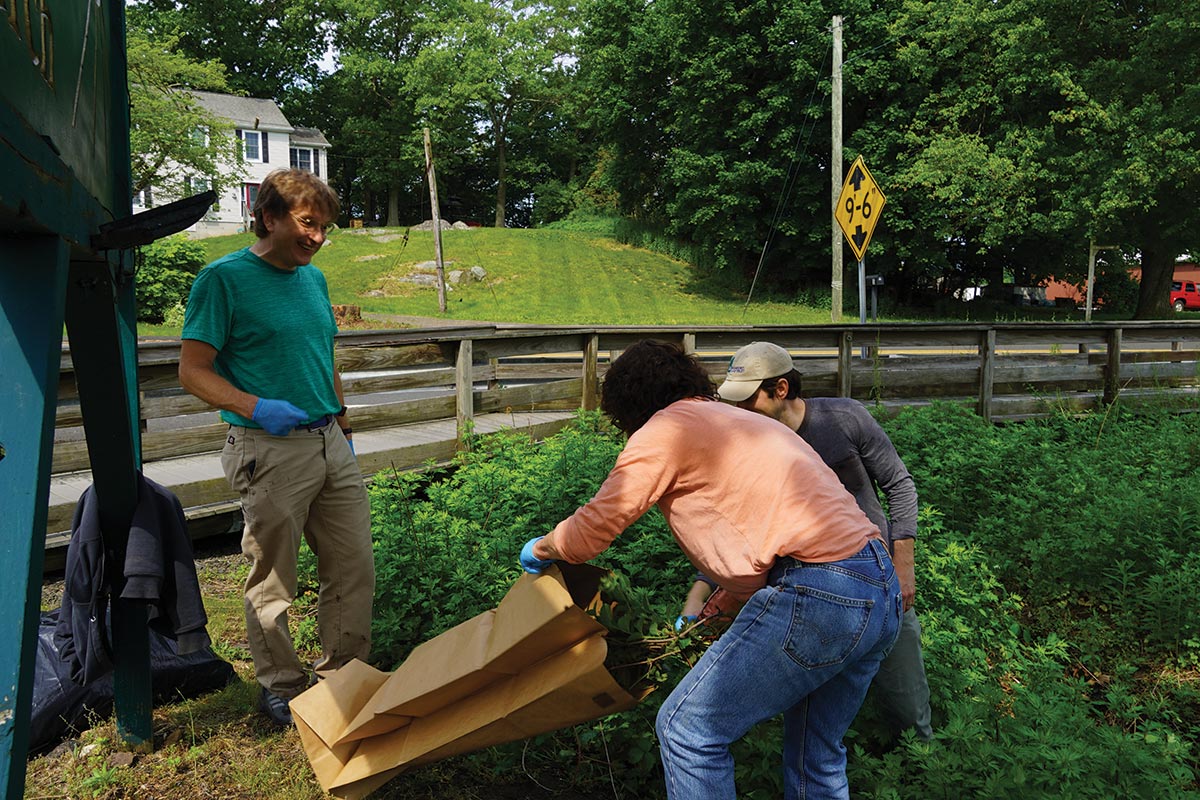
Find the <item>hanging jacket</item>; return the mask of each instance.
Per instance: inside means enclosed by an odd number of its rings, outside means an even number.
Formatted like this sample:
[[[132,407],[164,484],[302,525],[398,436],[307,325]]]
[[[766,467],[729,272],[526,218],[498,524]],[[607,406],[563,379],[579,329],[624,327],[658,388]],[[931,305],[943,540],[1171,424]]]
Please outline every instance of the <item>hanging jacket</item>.
[[[113,584],[119,586],[121,599],[146,602],[150,628],[176,641],[181,656],[210,645],[191,544],[181,504],[171,491],[138,474],[138,496],[124,553],[115,553],[105,546],[100,531],[99,511],[92,486],[83,493],[75,511],[71,541],[68,548],[63,603],[54,639],[62,657],[71,667],[71,680],[84,686],[112,669],[111,646],[104,620]],[[121,564],[121,573],[114,576],[110,570]]]

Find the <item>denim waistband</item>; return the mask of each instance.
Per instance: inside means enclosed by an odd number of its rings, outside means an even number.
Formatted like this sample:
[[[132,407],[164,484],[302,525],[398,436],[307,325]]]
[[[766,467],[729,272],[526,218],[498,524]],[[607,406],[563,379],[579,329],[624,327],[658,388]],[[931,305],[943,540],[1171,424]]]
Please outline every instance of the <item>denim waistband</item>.
[[[832,562],[806,562],[791,556],[782,556],[777,558],[768,574],[767,585],[775,585],[790,568],[823,567],[830,563],[840,563],[836,561]],[[869,560],[873,560],[883,565],[887,553],[887,547],[880,539],[870,539],[859,552],[838,561]]]
[[[333,419],[332,415],[327,414],[319,418],[308,423],[303,423],[295,426],[294,430],[315,431],[325,428]]]

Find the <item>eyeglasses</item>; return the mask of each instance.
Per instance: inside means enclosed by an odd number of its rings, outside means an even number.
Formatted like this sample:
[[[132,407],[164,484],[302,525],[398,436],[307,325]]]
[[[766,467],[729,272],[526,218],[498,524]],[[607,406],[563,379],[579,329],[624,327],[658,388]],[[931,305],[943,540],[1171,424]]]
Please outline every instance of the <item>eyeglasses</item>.
[[[314,233],[319,232],[327,234],[335,227],[334,223],[319,224],[311,218],[306,216],[301,216],[294,213],[290,213],[303,230],[310,233]]]

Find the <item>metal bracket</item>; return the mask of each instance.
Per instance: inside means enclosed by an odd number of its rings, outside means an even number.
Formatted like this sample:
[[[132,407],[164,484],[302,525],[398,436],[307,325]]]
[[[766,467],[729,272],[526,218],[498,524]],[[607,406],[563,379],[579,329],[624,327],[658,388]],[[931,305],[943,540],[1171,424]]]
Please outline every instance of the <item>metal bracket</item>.
[[[123,250],[147,244],[183,230],[201,219],[217,198],[216,191],[209,190],[199,194],[101,225],[98,233],[91,237],[90,243],[93,250]]]

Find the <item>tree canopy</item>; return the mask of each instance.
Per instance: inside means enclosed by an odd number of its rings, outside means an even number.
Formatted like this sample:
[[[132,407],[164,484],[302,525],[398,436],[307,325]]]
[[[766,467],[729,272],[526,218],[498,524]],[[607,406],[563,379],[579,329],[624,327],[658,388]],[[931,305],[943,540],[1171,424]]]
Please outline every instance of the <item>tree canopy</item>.
[[[128,31],[127,49],[130,81],[131,161],[132,188],[134,195],[149,187],[177,199],[192,193],[191,178],[214,180],[213,188],[220,191],[224,180],[237,180],[238,171],[230,166],[240,164],[240,152],[229,122],[216,117],[198,104],[185,89],[227,90],[223,66],[215,61],[196,61],[179,52],[174,36],[149,37],[141,28],[131,25]]]
[[[496,225],[543,223],[597,203],[696,247],[706,265],[728,271],[746,284],[756,274],[776,293],[829,284],[831,5],[813,0],[357,0],[269,0],[232,9],[209,0],[145,0],[129,9],[155,41],[198,62],[220,61],[233,90],[277,98],[292,121],[321,127],[332,143],[331,179],[352,212],[393,224],[427,214],[421,129],[432,128],[442,200],[460,218],[488,219]],[[1091,243],[1117,247],[1110,261],[1138,260],[1144,269],[1138,316],[1163,315],[1175,258],[1198,247],[1200,175],[1200,0],[1129,3],[1115,0],[847,0],[835,10],[844,18],[844,160],[863,155],[889,200],[868,254],[872,268],[901,293],[949,292],[965,286],[1082,277]]]

